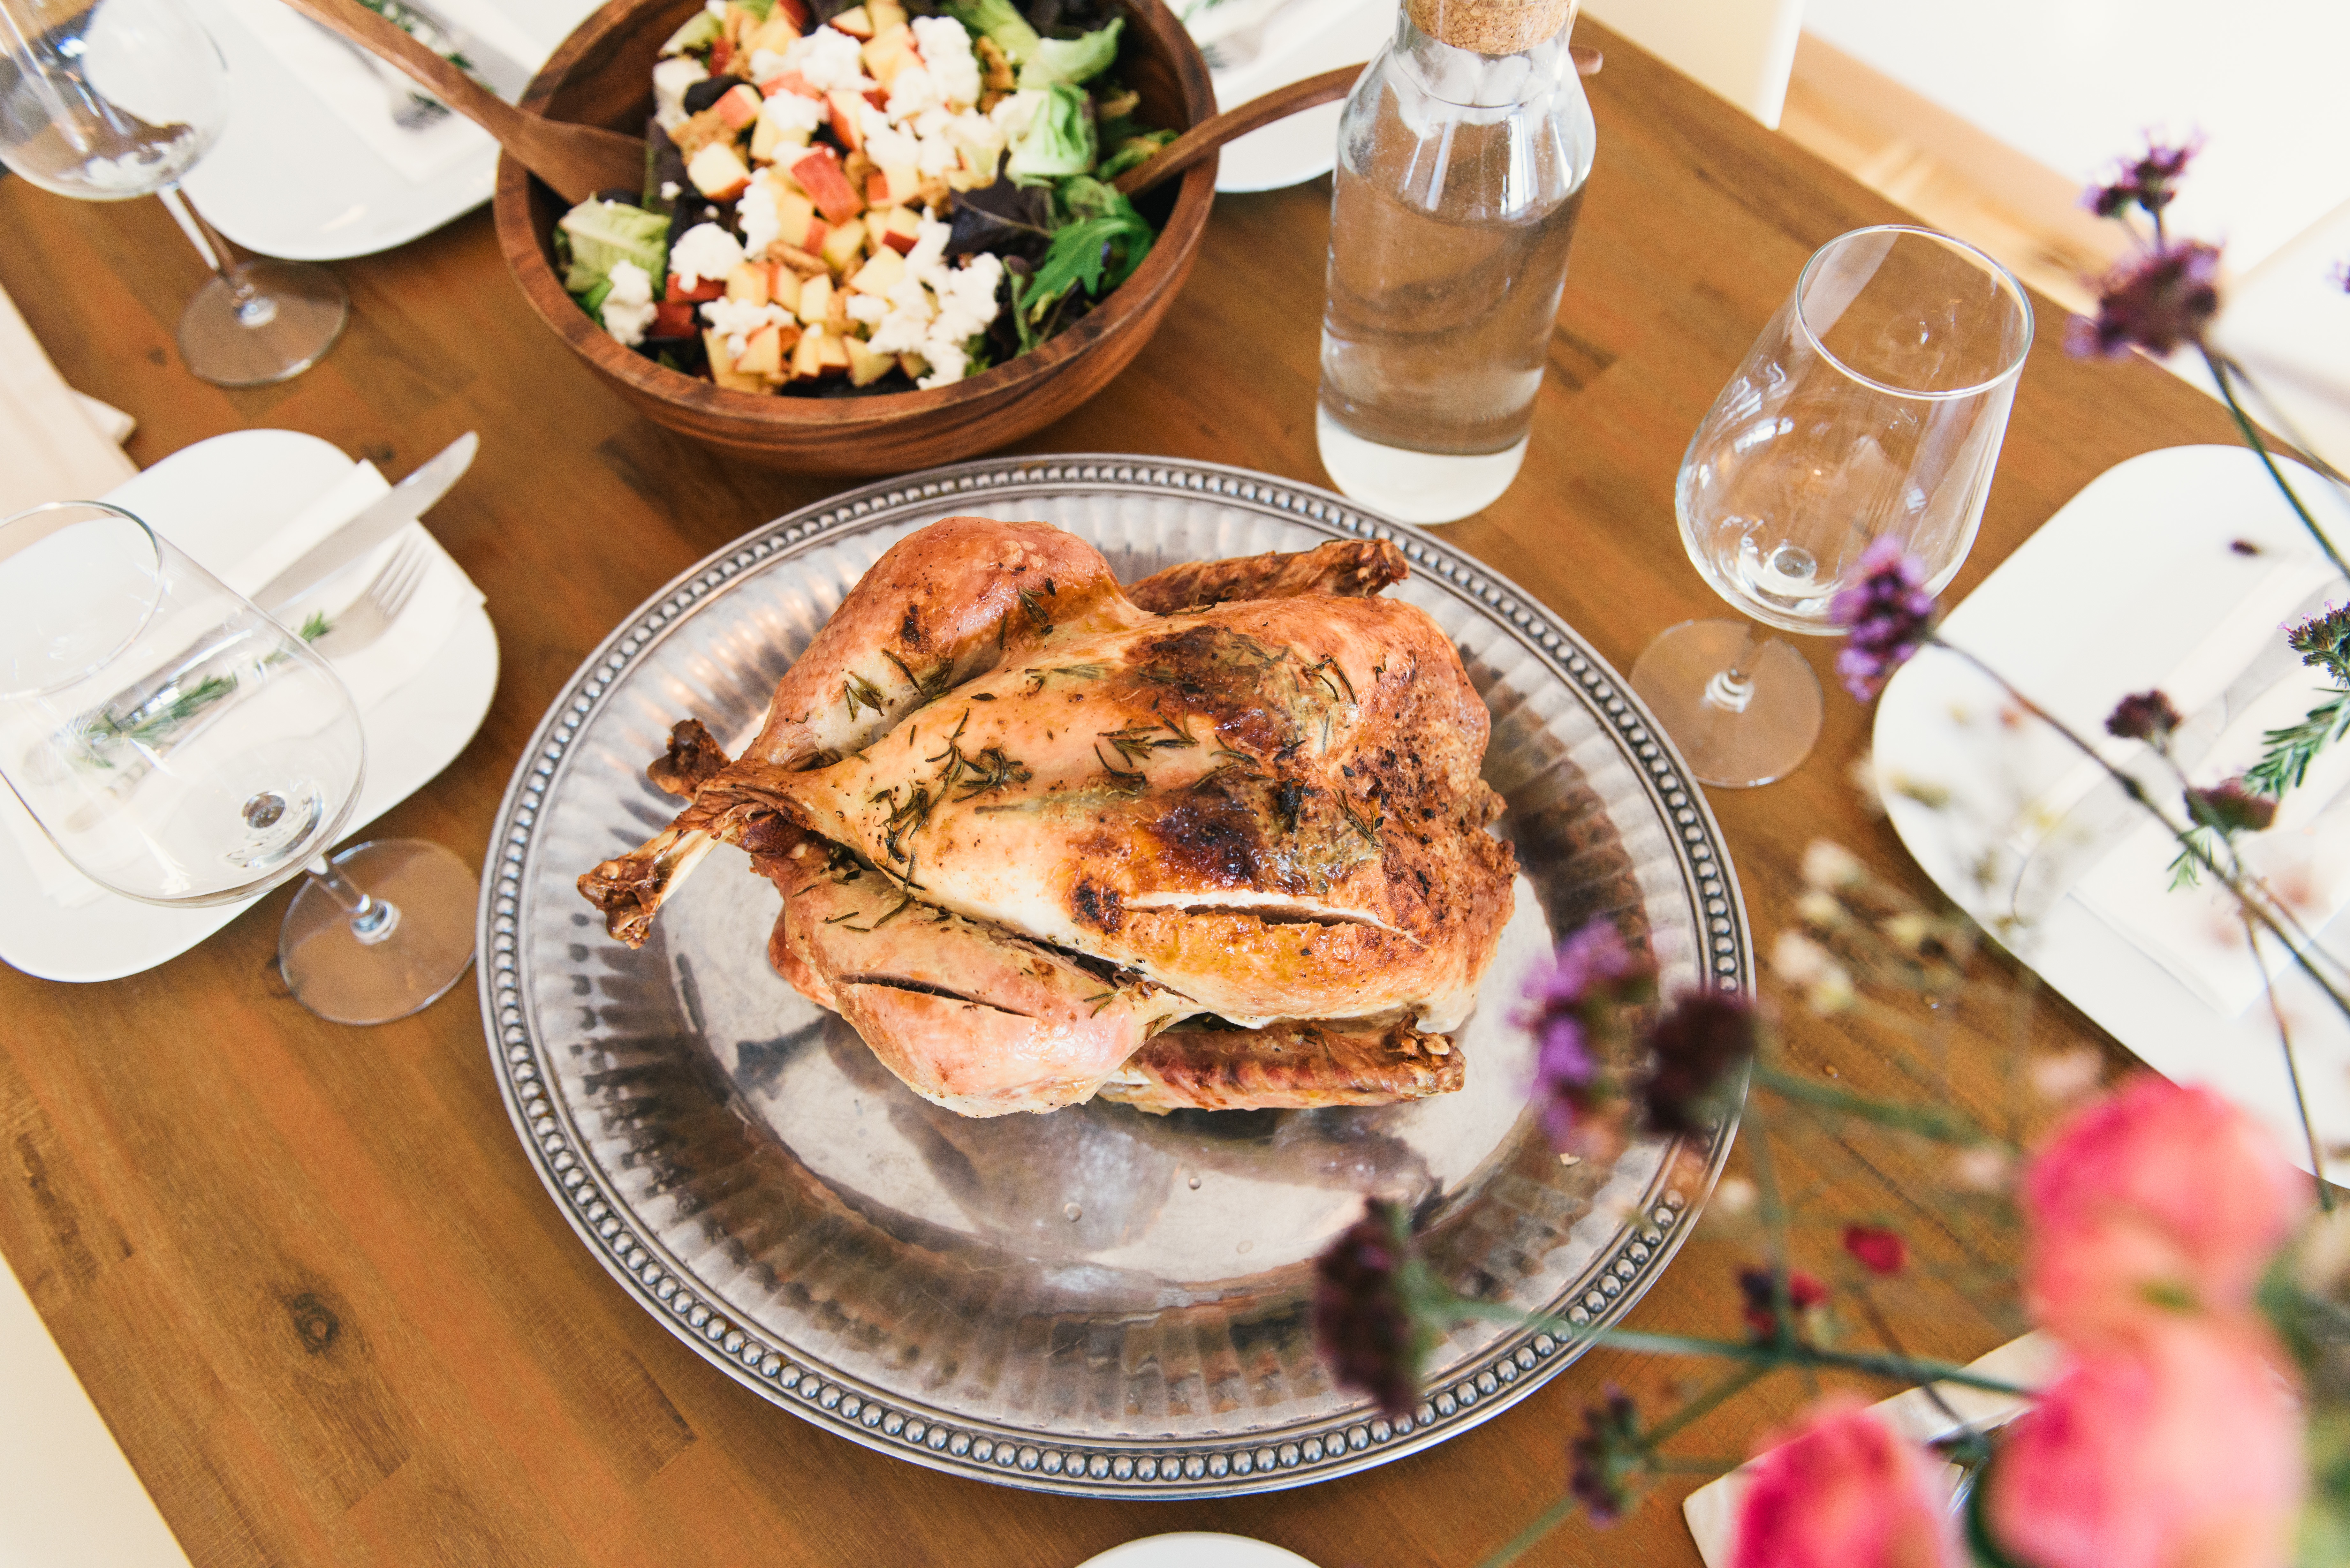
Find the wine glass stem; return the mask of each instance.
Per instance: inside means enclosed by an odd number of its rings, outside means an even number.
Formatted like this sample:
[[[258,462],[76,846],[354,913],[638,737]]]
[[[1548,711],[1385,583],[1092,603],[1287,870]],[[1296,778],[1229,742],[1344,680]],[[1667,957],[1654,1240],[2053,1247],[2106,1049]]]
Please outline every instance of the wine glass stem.
[[[1708,705],[1732,713],[1743,712],[1753,699],[1756,688],[1751,675],[1744,668],[1759,646],[1750,626],[1734,659],[1729,666],[1713,676],[1705,688],[1704,700]]]
[[[308,875],[346,911],[353,936],[362,944],[373,945],[390,938],[400,919],[398,908],[387,901],[374,898],[321,856],[306,867]]]
[[[242,269],[227,265],[228,246],[197,214],[176,183],[162,187],[158,194],[182,231],[228,291],[238,322],[252,328],[263,326],[276,316],[276,304],[253,286]]]

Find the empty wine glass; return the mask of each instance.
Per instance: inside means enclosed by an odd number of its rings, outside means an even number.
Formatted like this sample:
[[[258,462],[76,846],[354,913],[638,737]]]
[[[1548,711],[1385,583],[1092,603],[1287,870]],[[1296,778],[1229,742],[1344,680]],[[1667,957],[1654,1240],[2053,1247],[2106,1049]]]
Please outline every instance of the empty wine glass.
[[[231,266],[224,244],[202,223],[178,190],[178,181],[216,141],[228,113],[227,67],[211,37],[176,0],[0,0],[0,163],[47,191],[82,200],[116,201],[158,193],[215,275],[185,306],[177,332],[182,358],[192,374],[219,385],[251,386],[284,380],[318,360],[337,340],[348,317],[348,296],[331,274],[309,264],[253,260]]]
[[[102,887],[148,904],[201,906],[246,900],[307,871],[280,935],[280,961],[292,992],[316,1012],[342,1023],[379,1023],[414,1012],[445,992],[471,964],[474,874],[447,850],[414,841],[386,841],[325,857],[351,815],[363,777],[365,745],[359,715],[341,680],[307,642],[217,580],[127,512],[98,503],[55,503],[0,522],[0,779],[71,865]]]
[[[1842,235],[1821,248],[1696,431],[1679,470],[1675,506],[1689,556],[1716,592],[1755,618],[1785,630],[1835,635],[1829,607],[1873,539],[1892,535],[1926,566],[1928,590],[1939,592],[1957,571],[1976,534],[2033,328],[2032,307],[2016,278],[1989,255],[1953,238],[1914,226],[1883,224]],[[1742,620],[1686,621],[1656,638],[1634,666],[1630,680],[1701,780],[1724,786],[1763,784],[1790,773],[1809,753],[1821,724],[1822,691],[1807,662],[1789,643],[1762,637]]]

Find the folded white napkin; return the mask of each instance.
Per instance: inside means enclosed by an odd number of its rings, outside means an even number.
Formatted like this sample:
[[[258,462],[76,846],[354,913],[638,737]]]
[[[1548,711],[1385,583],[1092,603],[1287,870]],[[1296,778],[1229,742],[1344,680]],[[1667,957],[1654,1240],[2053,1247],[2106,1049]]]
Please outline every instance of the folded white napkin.
[[[74,391],[67,385],[4,289],[0,291],[0,518],[47,502],[99,496],[131,477],[137,471],[117,444],[130,432],[130,417]]]
[[[460,614],[484,597],[421,524],[412,524],[370,553],[340,570],[286,616],[287,625],[298,625],[314,608],[327,614],[331,623],[348,611],[387,560],[411,538],[421,539],[428,563],[422,579],[391,627],[369,645],[338,655],[331,634],[317,644],[348,690],[362,717],[428,663],[456,628]],[[363,462],[260,546],[232,565],[199,561],[231,587],[244,593],[257,588],[390,488],[372,464]],[[83,875],[64,857],[13,794],[0,790],[0,829],[7,832],[31,868],[42,895],[70,909],[114,895]]]
[[[1941,1404],[1923,1389],[1912,1389],[1872,1407],[1894,1432],[1918,1443],[1932,1443],[1955,1433],[1964,1424],[1984,1431],[2012,1419],[2029,1406],[2027,1398],[1948,1384],[1933,1386]],[[1683,1503],[1685,1519],[1706,1568],[1721,1568],[1732,1557],[1737,1517],[1751,1479],[1751,1464],[1720,1478],[1691,1493]],[[2054,1376],[2062,1354],[2057,1343],[2033,1332],[1997,1348],[1969,1365],[1969,1371],[2025,1388],[2038,1387]],[[1954,1490],[1960,1472],[1957,1466],[1947,1466],[1945,1479]]]
[[[407,80],[387,63],[380,75],[337,38],[277,0],[220,0],[254,38],[267,49],[375,154],[411,182],[423,183],[470,159],[494,152],[495,142],[473,123],[453,113],[417,130],[404,130],[394,122],[386,78]]]

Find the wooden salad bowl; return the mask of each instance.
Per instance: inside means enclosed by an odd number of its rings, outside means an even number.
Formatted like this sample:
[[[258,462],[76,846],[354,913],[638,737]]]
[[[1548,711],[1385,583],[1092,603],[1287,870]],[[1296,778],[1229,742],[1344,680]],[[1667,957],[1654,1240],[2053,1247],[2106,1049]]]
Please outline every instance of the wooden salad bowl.
[[[1194,263],[1212,199],[1216,160],[1209,158],[1136,203],[1160,229],[1144,264],[1094,310],[1041,347],[949,387],[862,396],[816,398],[741,393],[659,365],[612,340],[563,288],[551,247],[555,226],[568,205],[510,156],[499,160],[494,209],[499,244],[513,275],[537,314],[598,377],[657,423],[759,464],[816,473],[870,474],[921,468],[980,453],[1026,435],[1078,406],[1126,366],[1153,334]],[[651,109],[650,70],[661,45],[702,0],[611,0],[572,32],[533,80],[521,106],[547,117],[640,134]],[[1142,122],[1185,131],[1216,112],[1207,67],[1190,36],[1160,0],[1118,0],[1128,20],[1116,70],[1140,96]]]

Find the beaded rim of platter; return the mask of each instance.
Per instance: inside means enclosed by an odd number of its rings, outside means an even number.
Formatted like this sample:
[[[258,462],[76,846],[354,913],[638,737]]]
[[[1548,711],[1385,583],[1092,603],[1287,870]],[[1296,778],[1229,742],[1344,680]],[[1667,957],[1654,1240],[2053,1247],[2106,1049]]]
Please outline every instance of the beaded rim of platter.
[[[1498,1414],[1580,1355],[1655,1282],[1685,1240],[1727,1158],[1738,1116],[1667,1145],[1658,1170],[1615,1241],[1543,1309],[1580,1332],[1563,1335],[1534,1327],[1513,1334],[1430,1390],[1411,1415],[1390,1421],[1371,1406],[1239,1438],[1069,1441],[922,1405],[845,1375],[732,1314],[663,1244],[581,1153],[585,1144],[561,1096],[550,1092],[519,951],[525,877],[539,813],[565,756],[608,692],[701,601],[744,572],[856,529],[899,522],[943,504],[1016,493],[1181,494],[1306,523],[1335,537],[1388,539],[1422,573],[1508,628],[1565,679],[1638,774],[1672,844],[1692,909],[1708,983],[1728,994],[1753,994],[1752,934],[1720,829],[1684,763],[1622,679],[1572,630],[1517,587],[1420,530],[1379,517],[1329,492],[1226,465],[1105,454],[981,461],[873,483],[763,524],[681,573],[624,621],[569,679],[519,761],[494,824],[479,916],[479,986],[492,1064],[518,1136],[557,1206],[597,1258],[654,1317],[737,1380],[820,1427],[881,1451],[953,1474],[1021,1487],[1095,1497],[1204,1497],[1276,1490],[1333,1479],[1426,1449]]]

